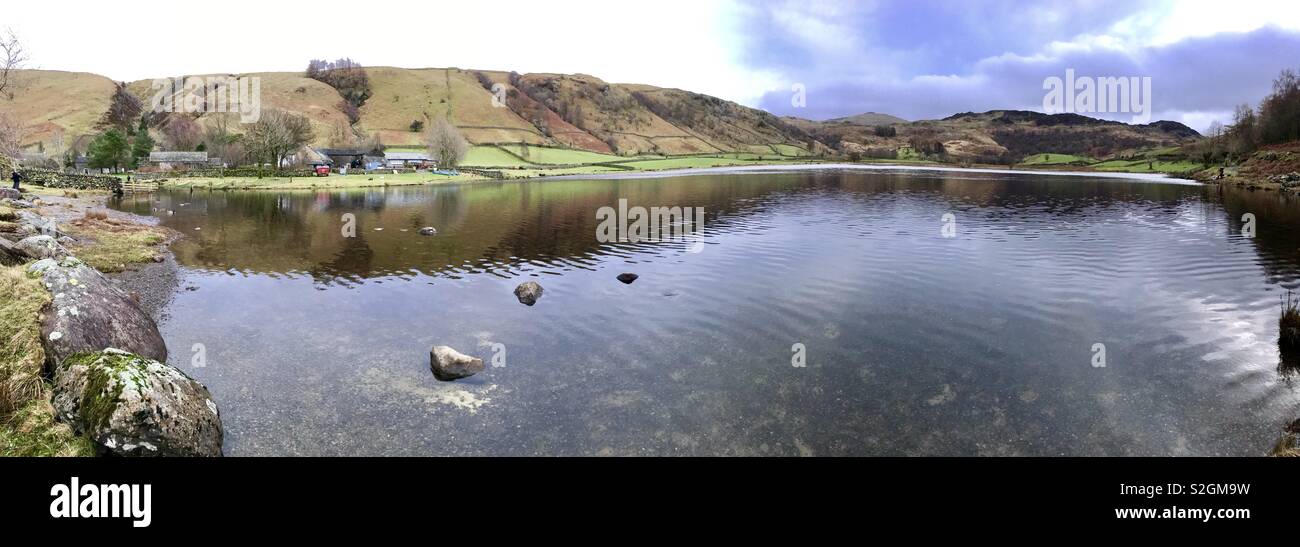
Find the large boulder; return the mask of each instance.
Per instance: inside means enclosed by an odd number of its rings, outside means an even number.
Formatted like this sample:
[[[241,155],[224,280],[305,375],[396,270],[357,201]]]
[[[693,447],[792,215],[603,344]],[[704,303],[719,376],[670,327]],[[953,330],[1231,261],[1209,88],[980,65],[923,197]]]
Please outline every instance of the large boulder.
[[[543,287],[536,282],[528,281],[517,286],[514,293],[519,302],[532,307],[542,295],[544,291]]]
[[[17,211],[20,223],[28,225],[35,229],[39,233],[56,237],[68,235],[58,229],[58,225],[54,220],[44,218],[39,215],[29,211]]]
[[[33,235],[25,238],[19,241],[14,245],[14,249],[34,259],[44,259],[49,258],[60,260],[69,256],[68,250],[52,236],[48,235]]]
[[[167,360],[167,348],[154,320],[139,307],[135,300],[109,282],[102,274],[74,257],[68,257],[60,260],[44,259],[29,265],[29,271],[40,276],[53,298],[42,319],[42,340],[51,370],[65,359],[77,353],[93,352],[112,347],[162,362]]]
[[[483,371],[485,367],[483,360],[465,355],[447,346],[436,346],[430,351],[431,361],[431,368],[436,379],[443,381],[450,381],[468,377]]]
[[[118,456],[213,457],[222,455],[223,432],[218,408],[206,387],[170,365],[112,348],[96,352],[76,354],[64,360],[55,371],[53,404],[58,418],[97,444],[103,452]]]
[[[9,187],[0,187],[0,199],[8,199],[17,200],[22,199],[22,195],[20,191]]]

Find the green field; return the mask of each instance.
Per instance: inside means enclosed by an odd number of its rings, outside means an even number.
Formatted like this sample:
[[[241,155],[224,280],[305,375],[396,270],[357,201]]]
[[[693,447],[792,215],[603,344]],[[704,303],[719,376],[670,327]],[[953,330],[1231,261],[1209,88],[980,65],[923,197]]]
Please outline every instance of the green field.
[[[810,155],[806,149],[797,146],[786,144],[776,144],[771,146],[781,155],[792,157],[801,157]]]
[[[738,165],[749,165],[762,164],[771,162],[723,157],[680,157],[676,158],[669,158],[649,160],[642,160],[623,163],[622,165],[641,170],[650,170],[715,167]]]
[[[1026,157],[1021,163],[1023,165],[1054,165],[1080,163],[1091,163],[1095,160],[1085,157],[1066,154],[1046,153],[1044,154],[1038,154]]]
[[[533,165],[498,147],[489,145],[472,146],[465,158],[461,161],[461,165],[472,167],[523,167]]]
[[[1145,160],[1113,160],[1089,165],[1095,169],[1104,171],[1141,172],[1180,174],[1203,168],[1202,164],[1190,161],[1163,161],[1157,160],[1153,161]]]
[[[529,162],[537,164],[562,165],[601,163],[622,161],[629,158],[615,155],[598,153],[584,150],[533,146],[524,147],[516,145],[500,145],[501,148],[523,158]]]

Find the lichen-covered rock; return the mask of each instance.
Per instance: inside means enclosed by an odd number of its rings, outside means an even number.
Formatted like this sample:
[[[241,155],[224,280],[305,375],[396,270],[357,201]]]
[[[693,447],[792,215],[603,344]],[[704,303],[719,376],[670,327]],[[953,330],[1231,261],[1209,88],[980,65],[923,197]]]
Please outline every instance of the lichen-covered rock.
[[[443,381],[450,381],[471,376],[483,371],[485,367],[483,360],[465,355],[447,346],[436,346],[430,351],[431,361],[431,368],[436,379]]]
[[[58,419],[93,441],[103,451],[112,455],[142,457],[213,457],[222,455],[223,432],[218,408],[206,387],[170,365],[112,348],[97,352],[76,354],[64,360],[55,371],[53,403]]]
[[[543,287],[539,284],[532,281],[528,281],[517,286],[514,293],[519,302],[532,307],[542,295],[544,291]]]
[[[67,234],[59,230],[56,222],[29,211],[17,211],[20,223],[34,228],[37,233],[59,237]]]
[[[77,353],[93,352],[112,347],[162,362],[166,361],[167,349],[154,321],[130,296],[110,283],[102,274],[74,257],[68,257],[60,260],[44,259],[29,265],[29,272],[40,277],[53,298],[42,318],[42,340],[50,369],[54,369],[65,359]]]
[[[34,235],[23,239],[16,243],[14,249],[32,258],[39,259],[52,258],[58,260],[69,256],[68,250],[53,237],[48,235]]]

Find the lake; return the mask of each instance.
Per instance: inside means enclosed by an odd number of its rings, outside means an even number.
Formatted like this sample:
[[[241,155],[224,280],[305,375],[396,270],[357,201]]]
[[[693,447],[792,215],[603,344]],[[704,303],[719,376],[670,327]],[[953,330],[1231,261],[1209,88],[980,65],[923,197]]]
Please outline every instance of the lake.
[[[1279,299],[1300,280],[1300,204],[1279,196],[1155,179],[953,170],[824,168],[709,170],[687,176],[648,175],[311,192],[169,191],[123,197],[113,207],[153,216],[187,236],[173,246],[183,281],[160,323],[173,363],[209,387],[222,411],[226,455],[1264,455],[1300,407],[1291,367],[1281,364],[1277,349]],[[598,239],[598,210],[628,205],[704,208],[699,239],[627,242]],[[487,370],[469,379],[439,383],[429,371],[429,349],[443,344],[490,361]],[[546,293],[533,308],[520,304],[511,291],[529,279],[543,284]],[[641,276],[629,285],[615,278],[623,271]],[[424,225],[438,229],[432,238],[417,234]]]

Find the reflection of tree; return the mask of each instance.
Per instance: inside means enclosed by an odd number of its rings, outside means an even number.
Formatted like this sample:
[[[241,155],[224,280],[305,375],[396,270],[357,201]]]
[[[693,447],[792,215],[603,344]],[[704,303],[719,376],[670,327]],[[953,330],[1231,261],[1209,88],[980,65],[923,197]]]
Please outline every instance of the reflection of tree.
[[[1209,187],[1205,193],[1207,201],[1219,203],[1227,216],[1228,234],[1233,237],[1241,237],[1243,224],[1242,217],[1248,212],[1255,216],[1255,237],[1249,240],[1255,247],[1260,255],[1259,266],[1263,268],[1271,283],[1280,283],[1291,287],[1300,277],[1300,245],[1296,244],[1297,234],[1300,234],[1300,200],[1275,192],[1253,192],[1235,188]]]
[[[335,281],[346,284],[350,281],[359,281],[367,277],[372,272],[375,253],[370,247],[363,236],[359,233],[356,237],[343,238],[342,248],[336,253],[332,259],[321,263],[308,272],[317,282],[330,282]]]

